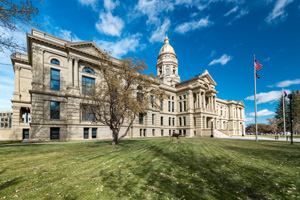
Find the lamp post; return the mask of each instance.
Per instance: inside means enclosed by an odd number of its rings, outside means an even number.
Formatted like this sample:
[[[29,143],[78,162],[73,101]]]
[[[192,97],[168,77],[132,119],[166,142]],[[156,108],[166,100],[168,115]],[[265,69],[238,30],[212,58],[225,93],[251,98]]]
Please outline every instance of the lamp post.
[[[213,135],[213,125],[214,119],[211,119],[211,138],[215,137]]]
[[[291,143],[293,146],[293,123],[292,108],[292,94],[289,94],[288,97],[290,100],[290,118],[291,132]]]

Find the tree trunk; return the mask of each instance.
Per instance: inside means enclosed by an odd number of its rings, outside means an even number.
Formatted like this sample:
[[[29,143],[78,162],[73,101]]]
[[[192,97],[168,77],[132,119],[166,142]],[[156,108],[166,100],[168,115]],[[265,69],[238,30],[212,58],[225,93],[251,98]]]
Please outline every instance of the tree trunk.
[[[113,133],[113,139],[112,144],[113,146],[117,145],[118,141],[118,132],[114,130]]]

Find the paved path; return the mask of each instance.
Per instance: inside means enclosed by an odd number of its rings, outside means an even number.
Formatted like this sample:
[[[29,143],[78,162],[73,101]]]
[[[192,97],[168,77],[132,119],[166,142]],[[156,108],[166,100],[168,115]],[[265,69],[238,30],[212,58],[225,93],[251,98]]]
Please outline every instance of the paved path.
[[[258,141],[269,141],[284,142],[289,142],[290,144],[291,140],[290,142],[290,137],[288,141],[286,141],[285,137],[282,137],[277,140],[275,140],[275,138],[259,137],[258,135]],[[255,140],[255,136],[253,137],[247,137],[237,136],[233,136],[231,137],[221,138],[224,139],[228,139],[243,140]],[[293,139],[294,142],[300,142],[300,139]]]

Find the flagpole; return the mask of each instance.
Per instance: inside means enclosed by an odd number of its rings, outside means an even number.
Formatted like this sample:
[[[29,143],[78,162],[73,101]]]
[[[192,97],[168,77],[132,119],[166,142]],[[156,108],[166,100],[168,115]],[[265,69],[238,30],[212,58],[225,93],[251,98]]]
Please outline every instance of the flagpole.
[[[258,141],[258,135],[257,120],[257,110],[256,95],[256,76],[255,61],[255,54],[254,57],[254,66],[253,64],[254,70],[254,93],[255,109],[255,127],[256,131],[255,140]]]
[[[283,97],[283,112],[284,126],[284,133],[286,139],[286,130],[285,117],[285,95],[284,94],[282,95]],[[283,88],[282,87],[282,91],[283,93]]]

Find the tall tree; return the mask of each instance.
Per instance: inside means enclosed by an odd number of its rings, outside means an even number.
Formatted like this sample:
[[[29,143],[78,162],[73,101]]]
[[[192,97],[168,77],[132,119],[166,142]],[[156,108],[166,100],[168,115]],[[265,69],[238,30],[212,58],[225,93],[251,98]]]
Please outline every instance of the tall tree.
[[[293,124],[293,129],[296,124],[300,124],[300,92],[298,89],[295,93],[294,89],[291,94],[292,95],[292,99],[290,103],[289,101],[287,108],[288,107],[289,112],[288,113],[288,117],[290,120],[290,118],[292,114]],[[292,113],[290,113],[291,105],[292,103]],[[287,122],[290,123],[290,121]]]
[[[144,120],[146,114],[149,109],[157,110],[160,109],[160,102],[165,98],[165,94],[159,87],[158,80],[151,75],[144,74],[148,69],[144,60],[139,60],[135,58],[129,58],[122,60],[118,66],[111,64],[109,56],[105,56],[99,64],[100,75],[102,80],[94,85],[90,85],[90,88],[86,88],[86,92],[84,92],[82,108],[85,113],[92,118],[95,123],[101,123],[108,126],[112,130],[113,140],[112,145],[117,145],[118,141],[126,136],[129,132],[132,125],[137,118],[140,120]],[[125,132],[121,133],[121,127],[126,127]]]
[[[39,13],[38,9],[34,4],[32,0],[0,0],[0,28],[1,26],[3,32],[0,36],[0,52],[3,52],[5,50],[15,51],[17,49],[24,51],[25,51],[25,47],[21,46],[21,44],[17,43],[13,35],[9,36],[3,33],[7,32],[10,34],[12,34],[19,29],[18,25],[28,25],[33,26],[37,24],[33,21],[33,20],[38,13]]]
[[[278,104],[277,104],[275,113],[276,113],[275,117],[278,121],[278,129],[281,133],[282,132],[284,131],[284,127],[283,110],[283,102],[284,100],[285,110],[285,117],[286,127],[286,131],[288,131],[290,127],[289,120],[289,113],[288,106],[289,102],[285,97],[283,101],[283,96],[280,96],[282,97],[278,100]]]

